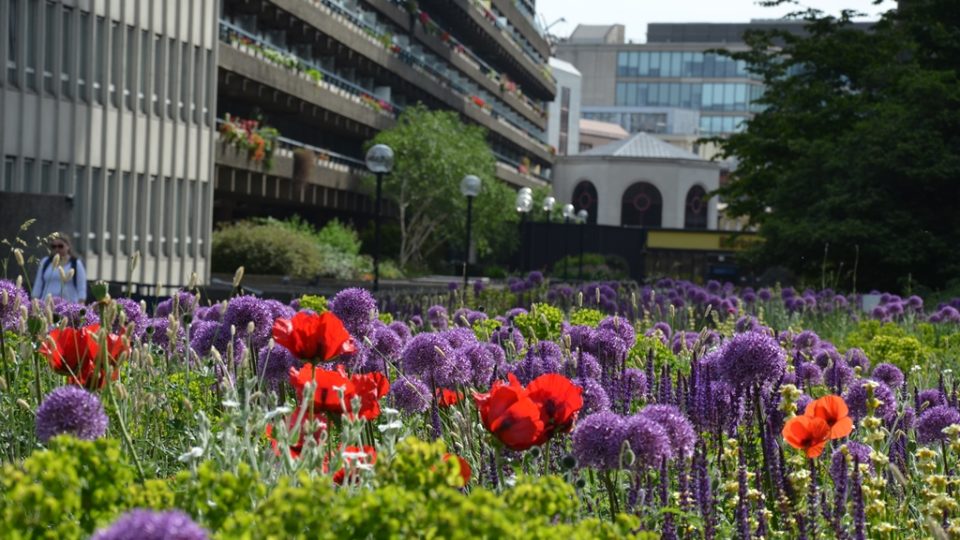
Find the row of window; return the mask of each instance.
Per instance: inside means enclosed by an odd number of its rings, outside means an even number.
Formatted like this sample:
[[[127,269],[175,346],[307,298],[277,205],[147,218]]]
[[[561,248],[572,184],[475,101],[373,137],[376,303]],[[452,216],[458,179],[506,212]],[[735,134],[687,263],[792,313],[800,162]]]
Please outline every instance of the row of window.
[[[662,226],[662,214],[663,202],[661,192],[653,185],[646,182],[637,182],[627,188],[621,198],[621,225],[638,226],[658,228]],[[697,185],[690,188],[685,196],[684,229],[708,229],[708,201],[705,189]],[[577,210],[586,209],[592,223],[596,223],[598,200],[596,187],[588,179],[578,183],[575,187],[571,202]]]
[[[744,129],[747,118],[743,116],[700,116],[700,134],[705,135],[716,135],[725,134],[742,131]]]
[[[713,111],[730,111],[759,112],[763,107],[755,102],[762,96],[763,87],[755,84],[739,83],[634,83],[618,82],[616,86],[615,102],[616,106],[652,106],[675,107]]]
[[[141,249],[141,242],[145,239],[149,255],[156,257],[159,251],[163,256],[202,257],[207,228],[203,224],[211,219],[206,209],[210,207],[212,185],[184,178],[163,177],[96,167],[75,166],[71,172],[69,165],[35,160],[27,158],[22,161],[22,183],[15,156],[5,156],[3,176],[0,180],[0,192],[20,189],[29,193],[61,194],[73,197],[73,224],[81,239],[78,248],[87,254],[100,254],[103,240],[103,254],[132,256],[128,239],[132,239],[133,250]],[[113,237],[119,240],[119,254],[114,248]],[[202,225],[197,237],[196,229],[198,222]]]
[[[631,133],[641,132],[654,133],[668,133],[667,113],[617,112],[583,112],[582,117],[587,119],[613,123],[621,125],[625,130]]]
[[[130,26],[51,1],[29,0],[8,0],[7,22],[0,27],[7,29],[7,85],[18,87],[22,68],[24,89],[60,96],[101,105],[106,102],[114,107],[190,122],[212,126],[214,111],[207,105],[214,100],[214,79],[210,76],[213,59],[211,50]],[[43,28],[43,32],[24,32],[22,28]],[[43,49],[43,63],[39,66],[37,51]]]
[[[622,77],[666,77],[711,78],[755,77],[746,70],[746,62],[733,59],[713,53],[668,51],[620,51],[617,58],[617,76]]]

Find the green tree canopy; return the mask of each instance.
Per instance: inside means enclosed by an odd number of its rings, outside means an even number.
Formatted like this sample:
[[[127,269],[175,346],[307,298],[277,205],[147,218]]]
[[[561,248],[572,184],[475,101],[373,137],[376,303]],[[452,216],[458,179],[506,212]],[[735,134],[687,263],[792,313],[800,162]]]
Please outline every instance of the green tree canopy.
[[[462,177],[472,173],[483,180],[482,189],[473,206],[473,242],[480,255],[497,250],[511,249],[516,241],[516,214],[512,211],[513,191],[495,176],[495,159],[487,143],[483,128],[462,123],[455,112],[431,111],[420,105],[405,110],[394,127],[379,133],[370,144],[387,144],[396,153],[393,171],[383,179],[384,195],[398,203],[401,239],[399,262],[402,268],[413,262],[420,262],[443,245],[455,245],[462,249],[465,236],[466,200],[459,188]]]
[[[764,241],[754,254],[760,265],[785,265],[807,277],[820,277],[825,259],[827,271],[840,271],[840,286],[891,288],[904,285],[907,278],[928,286],[941,287],[960,270],[960,214],[957,210],[960,179],[960,13],[954,0],[912,0],[899,11],[890,10],[868,31],[854,27],[849,10],[836,19],[811,10],[796,15],[807,21],[807,34],[800,36],[781,31],[748,33],[749,51],[729,55],[746,61],[767,86],[762,102],[764,110],[749,121],[745,131],[720,140],[724,156],[738,160],[730,182],[719,191],[732,213],[758,226]]]

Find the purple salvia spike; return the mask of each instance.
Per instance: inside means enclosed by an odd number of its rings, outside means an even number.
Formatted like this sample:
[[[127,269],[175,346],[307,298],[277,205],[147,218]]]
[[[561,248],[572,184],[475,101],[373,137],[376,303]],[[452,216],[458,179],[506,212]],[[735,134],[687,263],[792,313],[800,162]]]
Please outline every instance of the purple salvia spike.
[[[654,352],[652,346],[648,351],[645,368],[648,384],[647,395],[648,401],[654,394],[654,389],[656,380],[655,376],[654,361]]]
[[[818,502],[818,486],[815,462],[814,460],[809,460],[810,464],[811,481],[808,496],[808,517],[807,515],[808,532],[812,538],[818,538],[817,522],[818,516],[817,512],[819,507]]]
[[[670,481],[666,458],[661,461],[660,474],[660,508],[666,508],[668,504],[668,488]],[[665,515],[662,527],[661,539],[668,540],[675,540],[677,536],[672,512]]]
[[[854,534],[856,540],[865,540],[865,510],[859,468],[859,458],[854,454],[853,465],[851,493],[854,499]]]
[[[745,455],[742,446],[738,450],[738,470],[737,474],[738,482],[738,499],[735,511],[738,535],[741,539],[746,540],[751,539],[751,528],[749,522],[749,505]]]

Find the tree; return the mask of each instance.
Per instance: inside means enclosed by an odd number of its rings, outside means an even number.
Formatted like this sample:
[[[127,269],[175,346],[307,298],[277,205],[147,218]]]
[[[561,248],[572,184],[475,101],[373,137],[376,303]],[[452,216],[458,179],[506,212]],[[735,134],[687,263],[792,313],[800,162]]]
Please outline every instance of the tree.
[[[515,229],[511,224],[516,222],[515,212],[510,211],[514,192],[495,176],[495,159],[486,141],[484,129],[478,126],[463,124],[454,112],[428,110],[421,105],[406,108],[394,127],[379,133],[370,144],[388,144],[396,154],[393,171],[384,177],[384,194],[398,204],[401,242],[398,264],[405,269],[411,262],[419,262],[445,244],[463,247],[465,232],[466,199],[460,192],[460,181],[465,175],[472,174],[482,178],[483,186],[473,205],[473,242],[479,254],[511,248],[516,241]]]
[[[760,265],[785,265],[819,284],[824,270],[842,275],[841,287],[892,288],[910,281],[941,287],[960,270],[960,214],[956,210],[960,186],[960,13],[953,0],[911,0],[902,11],[890,10],[869,31],[854,27],[850,10],[835,19],[812,10],[797,14],[808,22],[804,36],[781,31],[747,33],[748,51],[728,55],[745,60],[766,86],[761,112],[751,119],[743,132],[716,141],[723,146],[722,156],[738,160],[730,182],[719,190],[733,215],[747,217],[765,239],[752,255]]]

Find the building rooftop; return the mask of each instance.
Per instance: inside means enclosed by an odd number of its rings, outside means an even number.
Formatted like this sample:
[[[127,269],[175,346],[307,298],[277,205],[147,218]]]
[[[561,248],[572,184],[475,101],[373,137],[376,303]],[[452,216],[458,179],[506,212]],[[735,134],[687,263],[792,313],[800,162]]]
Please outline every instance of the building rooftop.
[[[549,64],[553,69],[562,71],[573,74],[577,76],[581,76],[580,71],[572,64],[568,62],[552,56],[549,60]]]
[[[625,30],[625,26],[621,24],[609,25],[592,25],[578,24],[568,39],[570,42],[579,43],[618,44],[624,43]]]
[[[641,131],[626,139],[612,142],[586,151],[579,155],[586,156],[600,156],[634,158],[670,159],[679,159],[695,161],[707,161],[699,156],[670,144]]]

